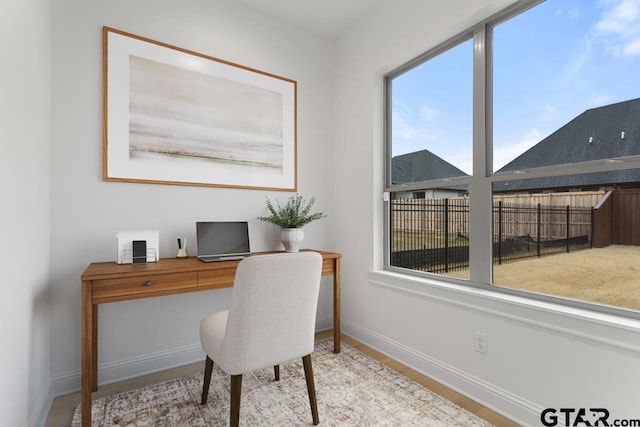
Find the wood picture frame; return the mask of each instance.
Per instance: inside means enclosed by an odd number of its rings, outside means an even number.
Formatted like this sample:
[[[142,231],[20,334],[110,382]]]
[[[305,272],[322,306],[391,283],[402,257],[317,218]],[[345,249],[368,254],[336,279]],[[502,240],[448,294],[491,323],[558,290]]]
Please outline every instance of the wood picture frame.
[[[133,182],[291,191],[297,191],[297,82],[289,79],[104,26],[103,31],[103,91],[104,103],[103,180],[109,181]]]

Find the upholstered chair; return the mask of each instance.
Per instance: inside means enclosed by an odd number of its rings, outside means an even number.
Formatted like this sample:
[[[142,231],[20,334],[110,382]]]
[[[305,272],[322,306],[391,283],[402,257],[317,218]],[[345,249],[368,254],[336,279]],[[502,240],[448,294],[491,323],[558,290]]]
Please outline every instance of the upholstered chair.
[[[242,378],[242,374],[273,366],[276,380],[279,380],[279,365],[298,358],[302,358],[314,426],[318,424],[319,420],[312,369],[311,354],[314,350],[315,322],[322,265],[322,258],[317,252],[284,253],[250,256],[240,262],[236,272],[229,310],[215,313],[204,318],[200,324],[200,339],[206,355],[205,372],[201,404],[206,405],[214,362],[231,377],[230,426],[239,425]]]

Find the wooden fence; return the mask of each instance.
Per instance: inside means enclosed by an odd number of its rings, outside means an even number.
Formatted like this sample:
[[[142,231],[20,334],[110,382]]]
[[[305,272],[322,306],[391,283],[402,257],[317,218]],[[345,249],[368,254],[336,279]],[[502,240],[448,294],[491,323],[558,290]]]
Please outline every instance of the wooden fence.
[[[541,240],[554,240],[563,238],[567,235],[566,224],[566,205],[576,212],[595,207],[605,194],[605,191],[544,193],[524,194],[497,195],[493,196],[494,206],[501,203],[503,208],[509,211],[513,211],[508,221],[502,221],[503,233],[508,236],[530,236],[537,239],[539,231]],[[591,227],[591,220],[590,216],[582,214],[572,218],[569,232],[570,236],[580,236],[585,234],[585,230]],[[525,207],[536,207],[539,205],[545,208],[539,213]],[[494,230],[497,225],[497,219],[494,214]]]
[[[396,199],[391,201],[392,219],[392,230],[401,231],[428,230],[439,233],[447,229],[452,232],[463,234],[468,236],[468,216],[469,202],[468,198],[452,198],[442,199],[431,198],[419,199]]]
[[[565,227],[566,219],[565,207],[569,206],[573,209],[591,208],[596,206],[605,193],[604,191],[592,191],[590,192],[533,194],[497,195],[493,197],[494,208],[501,204],[509,213],[508,220],[502,224],[504,236],[527,236],[538,237],[538,213],[535,209],[539,204],[544,207],[553,207],[553,209],[542,211],[541,238],[547,240],[566,237]],[[464,197],[447,198],[449,207],[447,213],[442,207],[445,199],[398,199],[392,200],[392,230],[410,232],[417,229],[428,230],[438,233],[442,232],[446,229],[451,233],[464,236],[469,236],[468,223],[468,198]],[[583,234],[584,227],[591,224],[590,218],[585,218],[573,223],[569,233],[574,236]],[[496,226],[497,218],[494,214],[494,229],[498,230]]]
[[[535,195],[502,196],[494,198],[493,217],[493,246],[494,261],[499,263],[520,258],[533,257],[572,249],[589,247],[592,237],[592,207],[605,192],[591,192],[587,194],[576,194],[573,198],[571,193]],[[390,216],[392,226],[391,265],[436,272],[468,268],[469,212],[469,198],[464,197],[440,199],[392,199]],[[557,203],[575,203],[557,206],[541,204],[550,201]]]
[[[593,247],[604,247],[613,244],[640,246],[640,189],[623,189],[607,193],[598,204],[594,207],[593,222],[594,231],[593,242]]]
[[[592,231],[591,207],[577,207],[569,205],[564,206],[532,205],[523,205],[507,204],[499,201],[494,204],[493,227],[494,233],[499,234],[499,239],[506,237],[521,237],[526,236],[535,240],[546,241],[565,239],[567,235],[572,236],[587,236],[590,240]]]
[[[522,194],[494,195],[493,198],[494,203],[501,201],[506,204],[514,204],[528,206],[535,206],[540,203],[543,206],[569,206],[579,208],[590,208],[597,205],[601,198],[605,195],[606,191],[585,191],[583,192],[540,193],[528,194]]]

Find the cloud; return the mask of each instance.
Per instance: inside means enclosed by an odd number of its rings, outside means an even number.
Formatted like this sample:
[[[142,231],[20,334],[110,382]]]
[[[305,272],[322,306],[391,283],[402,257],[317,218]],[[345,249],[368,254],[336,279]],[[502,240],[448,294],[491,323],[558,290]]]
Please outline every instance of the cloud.
[[[473,175],[473,164],[472,153],[469,149],[459,153],[459,155],[454,158],[445,158],[447,161],[460,169],[464,172],[469,175]]]
[[[398,102],[393,103],[392,117],[393,129],[392,127],[393,149],[393,155],[397,155],[428,148],[428,145],[439,138],[442,138],[443,132],[428,126],[426,122],[437,119],[440,115],[440,111],[436,109],[426,106],[416,109],[409,107],[406,103]]]
[[[602,106],[611,103],[614,98],[609,94],[595,94],[586,100],[585,108],[594,108]]]
[[[563,84],[568,84],[573,81],[585,64],[590,57],[591,51],[590,43],[588,41],[585,45],[585,50],[576,54],[574,54],[564,66],[560,75],[560,78]]]
[[[394,120],[393,129],[393,134],[394,142],[400,140],[406,142],[420,142],[424,144],[424,140],[432,140],[437,137],[437,133],[427,128],[410,126],[405,123],[400,123]]]
[[[567,15],[570,20],[572,20],[580,18],[582,16],[581,11],[577,8],[572,8],[568,10]]]
[[[412,119],[413,115],[410,109],[404,105],[394,103],[392,114],[392,120],[393,126],[392,130],[393,146],[393,155],[401,154],[414,151],[418,149],[425,149],[428,141],[433,141],[439,136],[438,132],[426,126],[421,125],[420,122],[417,123]]]
[[[623,56],[636,56],[640,55],[640,37],[637,37],[630,41],[623,47],[622,52]]]
[[[631,57],[640,56],[640,0],[623,0],[614,2],[608,2],[605,4],[613,6],[603,12],[601,19],[595,24],[594,29],[596,36],[602,38],[609,46],[609,52],[615,57]]]
[[[577,7],[573,7],[566,10],[561,8],[556,9],[555,13],[557,17],[558,16],[565,16],[570,20],[579,19],[582,15],[581,11]]]
[[[537,128],[531,128],[520,141],[514,143],[494,150],[493,158],[494,170],[498,170],[511,161],[541,141],[545,137]]]
[[[440,111],[436,109],[427,106],[423,106],[420,110],[420,117],[425,119],[429,121],[431,121],[439,117],[440,115]]]
[[[620,35],[624,35],[630,31],[634,31],[633,27],[640,16],[640,0],[623,0],[615,5],[614,7],[604,12],[601,20],[596,23],[596,30],[603,33],[610,33]]]

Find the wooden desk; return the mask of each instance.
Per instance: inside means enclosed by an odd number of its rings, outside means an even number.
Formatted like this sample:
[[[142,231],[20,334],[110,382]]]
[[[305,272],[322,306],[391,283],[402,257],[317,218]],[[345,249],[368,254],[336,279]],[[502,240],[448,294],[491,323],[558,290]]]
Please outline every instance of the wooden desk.
[[[237,266],[240,261],[229,261],[205,263],[192,256],[186,259],[162,259],[155,263],[143,264],[126,264],[120,265],[113,262],[91,263],[82,275],[82,390],[81,394],[82,414],[82,427],[91,427],[91,416],[92,392],[97,390],[98,380],[98,304],[191,292],[195,292],[232,287]],[[340,262],[341,254],[319,251],[323,258],[322,275],[333,275],[333,314],[334,352],[340,353]]]

